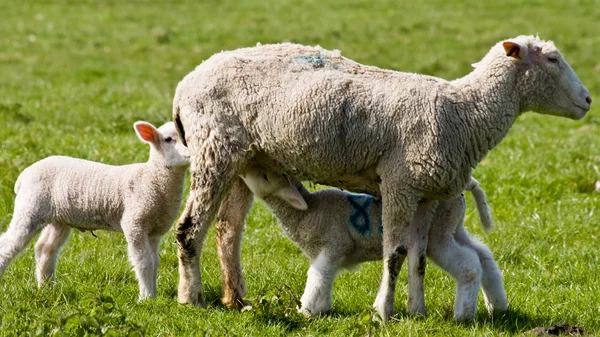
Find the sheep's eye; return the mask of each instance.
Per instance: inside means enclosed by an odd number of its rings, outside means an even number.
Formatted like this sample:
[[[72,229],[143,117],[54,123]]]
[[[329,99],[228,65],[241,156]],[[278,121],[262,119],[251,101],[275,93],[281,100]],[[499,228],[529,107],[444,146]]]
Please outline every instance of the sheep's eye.
[[[269,181],[267,174],[263,174],[263,177],[268,183]]]
[[[559,61],[557,57],[555,56],[549,56],[548,59],[549,62],[557,64]]]
[[[166,137],[165,140],[165,142],[169,143],[173,141],[174,139],[171,137]]]

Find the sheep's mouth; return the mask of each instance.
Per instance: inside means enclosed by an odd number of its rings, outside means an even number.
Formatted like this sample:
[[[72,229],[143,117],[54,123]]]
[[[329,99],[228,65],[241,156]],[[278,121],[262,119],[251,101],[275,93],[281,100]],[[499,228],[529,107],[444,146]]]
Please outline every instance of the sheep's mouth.
[[[585,107],[577,104],[573,103],[574,108],[575,108],[573,112],[572,113],[572,119],[577,120],[582,119],[590,109],[590,106]]]

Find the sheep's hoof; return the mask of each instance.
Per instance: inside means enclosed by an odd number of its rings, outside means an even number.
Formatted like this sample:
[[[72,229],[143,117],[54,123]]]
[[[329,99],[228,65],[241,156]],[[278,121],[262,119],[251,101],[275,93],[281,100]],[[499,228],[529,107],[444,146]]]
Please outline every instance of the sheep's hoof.
[[[183,299],[179,298],[178,301],[181,304],[187,305],[191,305],[195,306],[199,308],[205,309],[206,307],[206,305],[203,297],[200,293],[197,298],[195,300],[191,298],[189,299]]]
[[[223,297],[221,300],[222,304],[229,309],[234,310],[242,310],[244,307],[251,306],[250,302],[240,297],[233,297],[235,298]]]

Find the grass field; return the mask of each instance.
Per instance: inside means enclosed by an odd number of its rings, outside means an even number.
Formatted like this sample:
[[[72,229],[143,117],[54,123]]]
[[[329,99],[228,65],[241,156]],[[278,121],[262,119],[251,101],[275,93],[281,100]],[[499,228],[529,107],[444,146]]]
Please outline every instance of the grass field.
[[[354,273],[342,273],[335,285],[332,313],[308,320],[295,312],[295,304],[302,294],[309,261],[283,235],[269,211],[257,201],[248,220],[243,249],[243,265],[253,309],[240,313],[227,310],[219,304],[221,290],[214,235],[211,229],[202,258],[202,274],[208,306],[206,310],[176,304],[178,273],[174,234],[165,236],[161,250],[158,299],[137,303],[137,283],[128,263],[124,238],[116,233],[73,233],[59,261],[56,286],[37,290],[32,245],[10,266],[0,282],[0,335],[112,335],[183,336],[370,335],[511,336],[536,328],[565,322],[585,328],[592,335],[600,333],[599,195],[594,192],[594,183],[600,179],[599,112],[595,106],[581,122],[528,113],[520,117],[505,140],[473,172],[487,193],[497,229],[487,236],[481,230],[471,201],[465,227],[491,247],[502,270],[511,309],[505,316],[488,317],[480,295],[478,315],[474,324],[453,323],[454,281],[432,264],[427,270],[426,296],[430,317],[418,319],[406,316],[406,271],[402,272],[396,296],[396,317],[385,327],[373,320],[371,307],[381,276],[381,263],[367,263]],[[340,49],[344,55],[363,63],[404,71],[424,73],[450,79],[463,76],[499,40],[522,34],[539,34],[541,38],[553,40],[597,101],[600,97],[600,3],[594,0],[570,1],[465,0],[387,1],[358,0],[342,1],[219,0],[189,1],[22,1],[0,0],[0,233],[5,230],[12,216],[13,186],[18,174],[31,163],[55,153],[115,164],[146,161],[148,148],[135,137],[131,124],[140,118],[159,125],[170,118],[172,97],[178,80],[215,52],[262,43],[289,41]]]

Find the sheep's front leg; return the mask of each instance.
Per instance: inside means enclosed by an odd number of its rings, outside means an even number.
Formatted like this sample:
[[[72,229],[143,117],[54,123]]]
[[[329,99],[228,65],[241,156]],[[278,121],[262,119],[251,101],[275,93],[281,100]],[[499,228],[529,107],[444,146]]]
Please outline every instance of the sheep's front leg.
[[[222,303],[229,308],[235,308],[240,309],[249,303],[243,299],[246,293],[246,287],[242,271],[241,262],[241,245],[246,215],[247,215],[252,204],[253,196],[252,192],[246,186],[242,179],[238,177],[235,181],[230,191],[223,200],[217,216],[216,228],[216,236],[218,252],[221,268],[221,279],[223,292]]]
[[[308,272],[307,282],[303,296],[301,298],[302,307],[299,311],[307,316],[323,313],[331,309],[332,305],[332,294],[334,281],[340,268],[340,262],[327,256],[325,252],[321,252],[311,265]]]
[[[43,229],[35,246],[36,274],[39,288],[48,281],[55,282],[55,273],[58,256],[62,247],[68,239],[72,229],[66,225],[60,224],[49,224]]]
[[[391,184],[382,179],[381,187],[382,197],[383,244],[383,256],[384,262],[383,275],[379,290],[375,301],[374,306],[383,320],[387,321],[393,313],[395,289],[399,272],[407,253],[407,229],[417,208],[417,204],[421,197],[416,191],[407,189],[405,184]]]
[[[159,254],[159,250],[161,239],[161,237],[150,237],[149,240],[150,249],[152,254],[152,264],[153,262],[152,279],[153,283],[152,288],[155,289],[156,294],[157,292],[157,288],[158,270],[160,259]]]
[[[426,266],[426,260],[428,237],[428,233],[431,221],[431,214],[436,205],[434,201],[427,200],[419,203],[418,207],[413,219],[408,228],[408,289],[409,293],[407,303],[407,310],[409,314],[427,315],[425,304],[424,291],[424,278]]]
[[[131,223],[122,225],[128,246],[128,253],[129,259],[132,265],[139,284],[139,300],[143,300],[147,298],[156,296],[156,290],[154,276],[154,259],[149,237],[141,228],[140,224]]]

